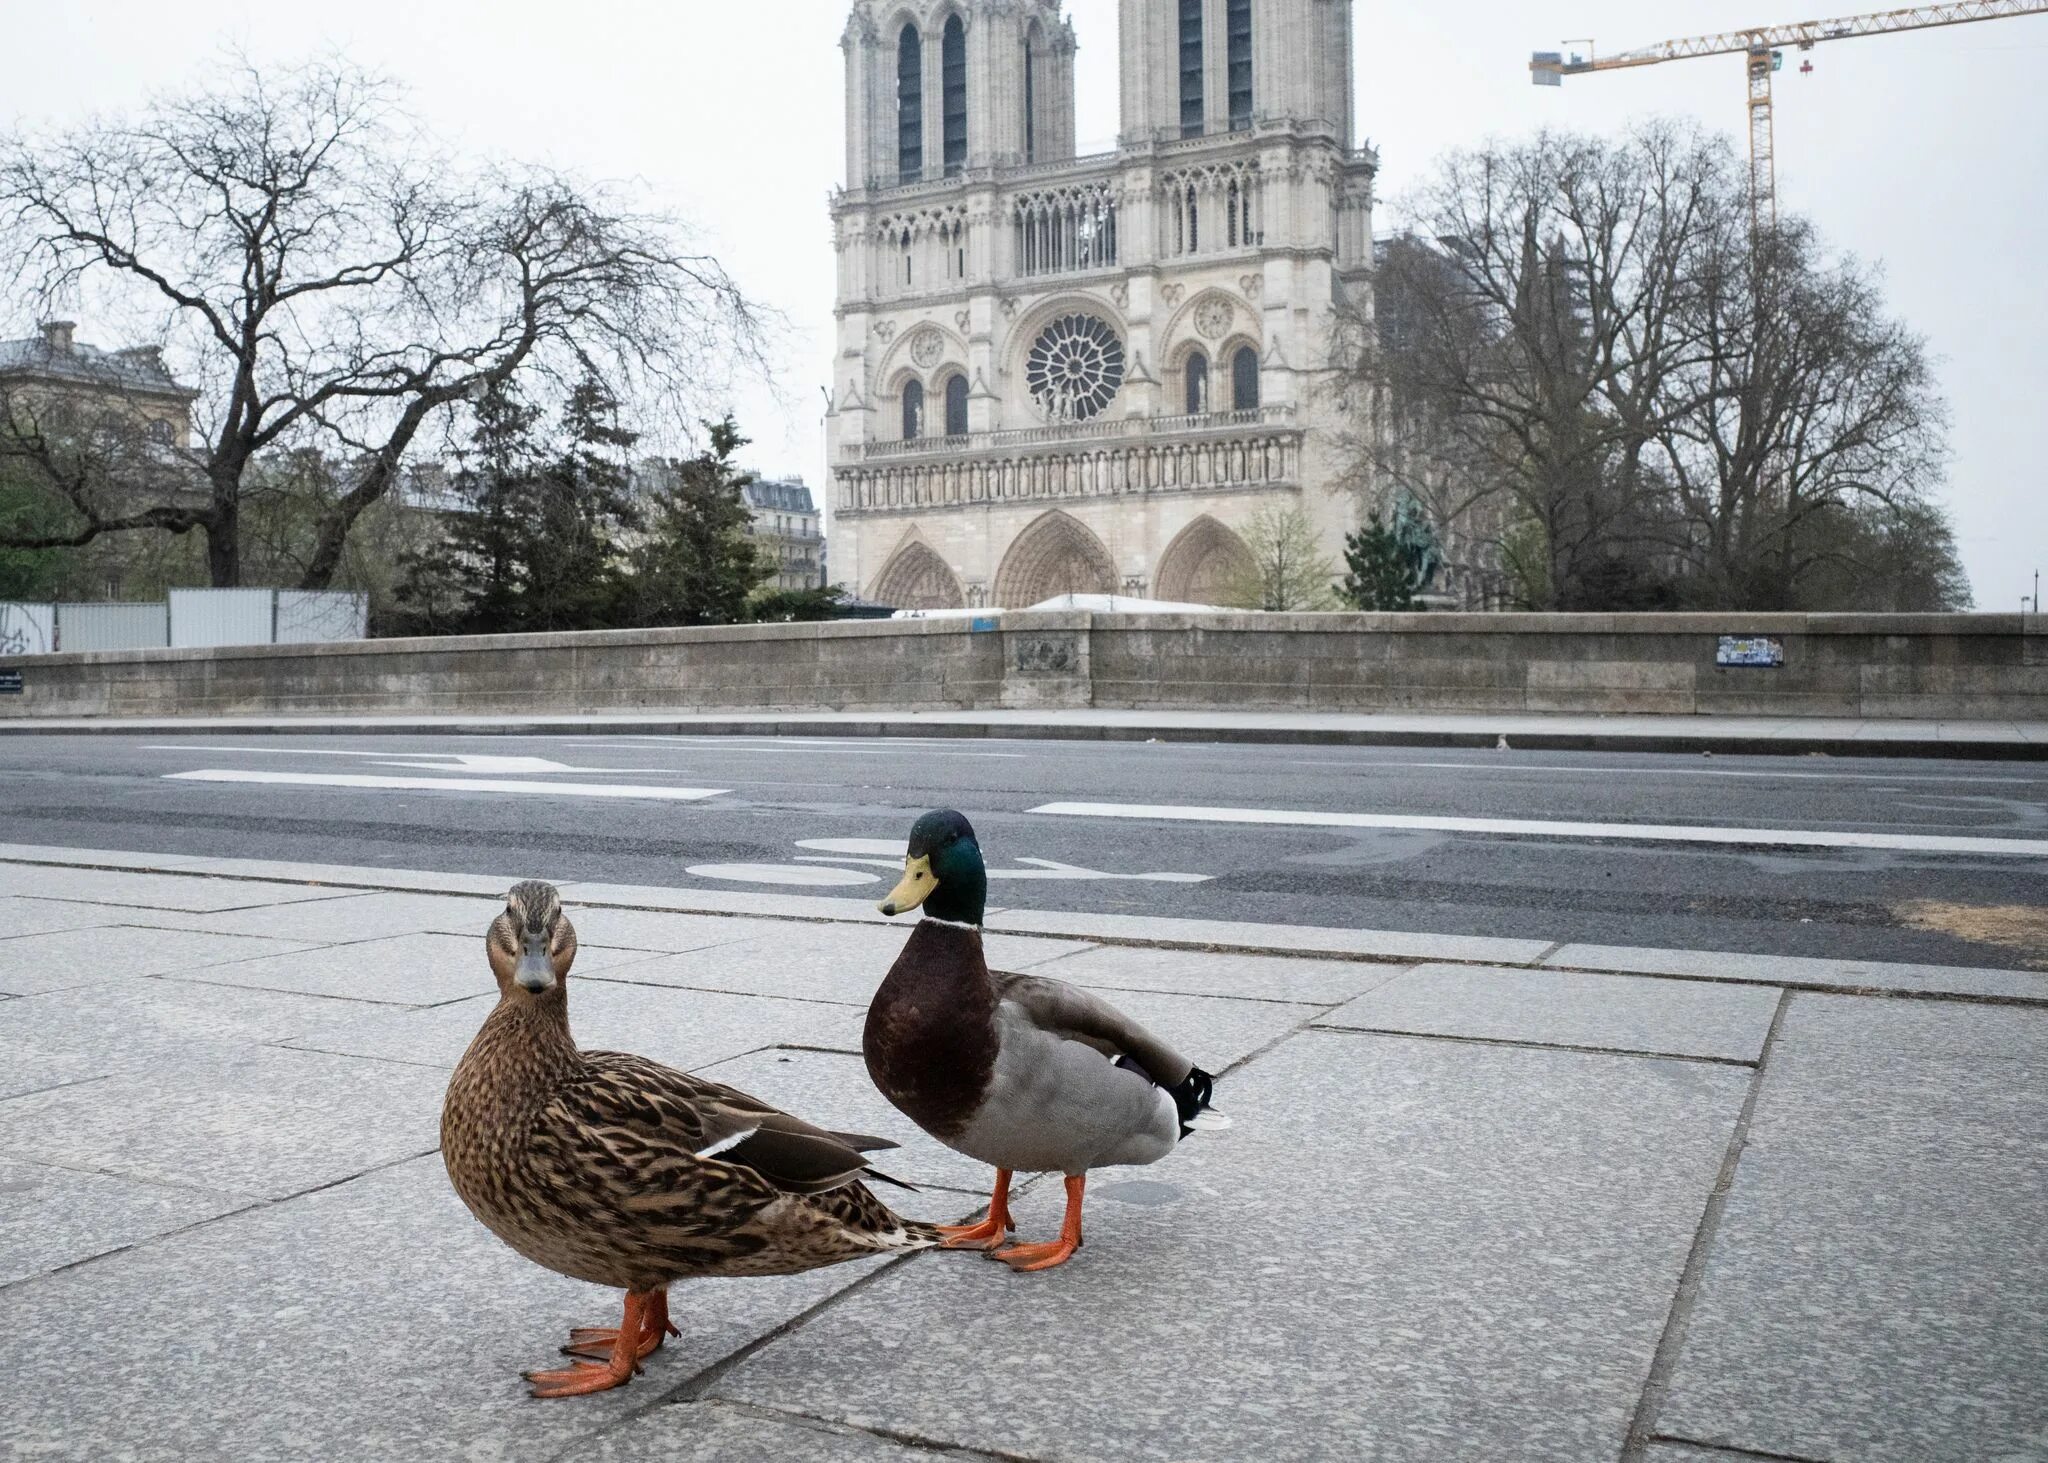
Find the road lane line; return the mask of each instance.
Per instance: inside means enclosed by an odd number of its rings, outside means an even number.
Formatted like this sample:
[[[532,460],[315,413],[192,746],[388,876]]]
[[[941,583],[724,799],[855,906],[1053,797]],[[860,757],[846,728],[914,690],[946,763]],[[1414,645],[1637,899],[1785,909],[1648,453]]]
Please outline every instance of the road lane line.
[[[204,769],[164,775],[166,779],[204,782],[393,790],[473,791],[522,795],[603,798],[638,798],[683,801],[701,800],[724,794],[727,789],[660,786],[541,782],[509,779],[406,777],[359,774],[326,774],[219,769]]]
[[[1226,824],[1431,831],[1636,842],[1675,842],[1747,846],[1837,848],[1966,854],[2003,857],[2048,857],[2048,840],[1844,831],[1582,822],[1394,814],[1373,814],[1244,808],[1055,801],[1026,810],[1034,814],[1112,819],[1181,821]]]
[[[1368,770],[1383,768],[1469,771],[1714,777],[1769,780],[1782,779],[1879,782],[1950,782],[2000,784],[2039,788],[2045,779],[2007,776],[1979,776],[1956,774],[1882,774],[1837,772],[1712,769],[1659,766],[1630,767],[1472,762],[1292,760],[1284,765],[1303,767],[1326,767]]]

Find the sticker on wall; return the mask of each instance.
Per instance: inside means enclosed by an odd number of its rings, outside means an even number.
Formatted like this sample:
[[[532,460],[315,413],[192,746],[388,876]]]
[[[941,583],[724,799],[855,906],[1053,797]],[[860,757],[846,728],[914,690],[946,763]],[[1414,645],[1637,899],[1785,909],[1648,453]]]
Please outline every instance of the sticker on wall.
[[[1757,636],[1721,636],[1718,642],[1715,665],[1726,667],[1782,667],[1784,663],[1784,649],[1781,641],[1773,637]]]

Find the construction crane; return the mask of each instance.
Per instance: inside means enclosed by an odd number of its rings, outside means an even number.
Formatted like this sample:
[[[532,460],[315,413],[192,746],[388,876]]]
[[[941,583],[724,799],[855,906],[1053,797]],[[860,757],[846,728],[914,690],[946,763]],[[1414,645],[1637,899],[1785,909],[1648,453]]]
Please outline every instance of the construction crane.
[[[1782,63],[1782,47],[1809,50],[1820,42],[1924,29],[2048,12],[2048,0],[1971,0],[1823,20],[1747,28],[1659,43],[1603,57],[1585,55],[1537,52],[1529,63],[1534,84],[1560,86],[1564,76],[1624,69],[1695,57],[1740,53],[1746,57],[1750,156],[1750,192],[1753,231],[1763,233],[1776,221],[1772,112],[1772,75]]]

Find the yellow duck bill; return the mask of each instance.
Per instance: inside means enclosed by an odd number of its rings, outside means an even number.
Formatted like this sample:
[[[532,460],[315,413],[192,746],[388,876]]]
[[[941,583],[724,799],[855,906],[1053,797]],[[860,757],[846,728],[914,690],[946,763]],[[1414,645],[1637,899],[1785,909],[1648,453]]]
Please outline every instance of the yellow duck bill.
[[[932,872],[928,855],[906,859],[904,876],[890,893],[877,907],[885,915],[892,916],[919,907],[938,886],[938,880]]]

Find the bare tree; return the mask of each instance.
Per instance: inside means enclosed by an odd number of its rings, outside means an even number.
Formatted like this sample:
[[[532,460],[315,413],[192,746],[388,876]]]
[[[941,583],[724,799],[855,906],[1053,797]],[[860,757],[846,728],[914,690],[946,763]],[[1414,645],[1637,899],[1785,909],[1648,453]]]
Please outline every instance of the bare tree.
[[[348,64],[322,61],[271,75],[243,62],[221,89],[157,102],[137,117],[53,136],[0,138],[0,257],[17,259],[14,283],[41,306],[80,299],[157,321],[168,348],[195,373],[211,412],[197,458],[207,488],[202,502],[123,502],[53,478],[73,519],[61,533],[0,543],[81,544],[107,533],[142,528],[204,531],[213,583],[233,586],[242,574],[241,517],[255,459],[271,449],[317,445],[348,464],[347,477],[320,507],[300,583],[313,589],[329,584],[356,519],[395,485],[407,450],[439,415],[519,376],[566,382],[596,375],[619,397],[660,398],[686,416],[713,401],[735,367],[761,361],[762,318],[714,258],[689,249],[673,220],[629,212],[603,192],[537,169],[467,173],[438,152],[404,113],[393,85]]]
[[[1742,174],[1725,144],[1683,127],[1653,122],[1614,142],[1552,134],[1448,157],[1408,204],[1413,230],[1384,246],[1375,279],[1375,313],[1354,309],[1343,322],[1358,478],[1380,498],[1405,488],[1448,535],[1482,542],[1535,608],[1800,607],[1802,579],[1837,548],[1845,501],[1922,502],[1940,474],[1942,411],[1918,340],[1885,318],[1881,297],[1864,269],[1823,259],[1807,228],[1795,222],[1752,245]],[[1925,533],[1894,542],[1937,543]]]
[[[1244,526],[1242,535],[1251,558],[1228,586],[1227,602],[1233,607],[1273,611],[1324,610],[1338,608],[1340,600],[1335,587],[1336,566],[1321,550],[1317,530],[1300,504],[1267,503],[1252,514]]]
[[[1654,431],[1660,473],[1675,491],[1676,532],[1671,538],[1700,602],[1766,609],[1802,608],[1801,585],[1819,564],[1858,552],[1866,537],[1851,521],[1865,509],[1901,523],[1925,518],[1927,492],[1941,477],[1945,415],[1921,339],[1887,316],[1877,280],[1857,260],[1825,261],[1808,225],[1795,219],[1755,242],[1737,227],[1725,227],[1701,253],[1712,265],[1698,269],[1695,302],[1700,334],[1713,346],[1675,371],[1667,387],[1670,404]],[[1947,536],[1911,534],[1898,541],[1936,548]]]

